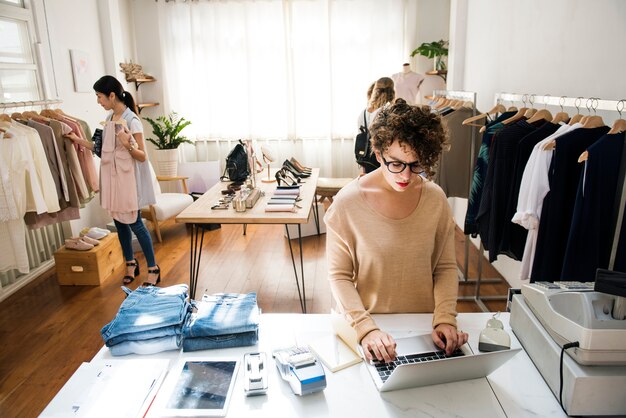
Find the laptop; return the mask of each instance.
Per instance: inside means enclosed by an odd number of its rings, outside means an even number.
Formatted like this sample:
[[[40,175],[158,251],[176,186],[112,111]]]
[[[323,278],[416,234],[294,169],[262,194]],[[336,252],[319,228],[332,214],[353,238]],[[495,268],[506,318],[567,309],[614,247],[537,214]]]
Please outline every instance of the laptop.
[[[521,348],[475,354],[467,343],[449,356],[435,345],[430,334],[424,334],[408,337],[395,339],[397,345],[396,349],[397,359],[391,363],[370,363],[364,360],[366,367],[374,382],[377,389],[381,392],[432,385],[486,377],[509,360],[521,350]],[[355,332],[343,317],[332,315],[333,328],[339,337],[354,350],[358,351],[361,357],[365,358],[357,341]]]

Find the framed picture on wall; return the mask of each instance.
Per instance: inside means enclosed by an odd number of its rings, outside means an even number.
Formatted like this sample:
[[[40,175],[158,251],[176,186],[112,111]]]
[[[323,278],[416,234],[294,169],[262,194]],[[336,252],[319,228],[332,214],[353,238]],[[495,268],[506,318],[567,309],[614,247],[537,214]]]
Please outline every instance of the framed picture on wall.
[[[87,52],[78,50],[70,50],[70,55],[75,92],[92,92],[92,81],[89,55]]]

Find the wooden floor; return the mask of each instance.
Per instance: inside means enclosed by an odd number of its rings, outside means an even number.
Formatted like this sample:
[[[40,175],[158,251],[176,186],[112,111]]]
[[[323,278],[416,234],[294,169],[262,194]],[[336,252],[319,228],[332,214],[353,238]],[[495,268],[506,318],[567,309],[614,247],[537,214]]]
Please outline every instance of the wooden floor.
[[[120,289],[121,278],[109,280],[101,286],[58,286],[53,269],[0,303],[0,417],[37,417],[82,362],[89,362],[103,344],[99,330],[114,317],[125,295]],[[242,235],[242,226],[223,225],[221,229],[205,233],[197,297],[205,293],[257,291],[259,307],[266,313],[301,312],[287,240],[283,236],[285,227],[269,225],[247,227],[247,235]],[[186,226],[169,221],[163,229],[164,244],[155,244],[157,259],[162,271],[162,287],[189,281],[189,241],[190,231]],[[333,305],[326,276],[325,235],[303,238],[307,309],[311,313],[327,313]],[[494,284],[483,284],[480,295],[506,294],[508,287],[505,281]],[[464,255],[464,236],[457,230],[457,259],[462,270]],[[480,308],[473,302],[458,302],[458,312],[479,312]],[[478,255],[476,250],[470,252],[469,278],[475,278]],[[130,287],[134,289],[146,278],[145,260],[138,256],[142,273]],[[486,261],[483,265],[483,277],[500,277]],[[505,301],[486,302],[491,311],[505,310]],[[475,287],[471,285],[460,285],[460,295],[473,295]]]

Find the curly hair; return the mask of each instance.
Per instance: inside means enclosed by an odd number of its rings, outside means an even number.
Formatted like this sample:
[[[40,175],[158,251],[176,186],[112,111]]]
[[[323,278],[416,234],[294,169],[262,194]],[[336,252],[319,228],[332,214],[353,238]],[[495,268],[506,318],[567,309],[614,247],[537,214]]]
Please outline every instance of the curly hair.
[[[390,147],[394,141],[398,140],[401,147],[415,153],[427,177],[431,179],[434,175],[441,151],[449,149],[447,132],[442,124],[440,116],[432,114],[429,110],[407,104],[405,100],[398,98],[393,104],[383,107],[376,116],[370,127],[371,144],[374,149],[382,153]]]
[[[375,83],[372,94],[370,99],[369,106],[374,109],[378,109],[387,103],[392,102],[395,96],[394,83],[392,79],[388,77],[383,77],[378,79]]]

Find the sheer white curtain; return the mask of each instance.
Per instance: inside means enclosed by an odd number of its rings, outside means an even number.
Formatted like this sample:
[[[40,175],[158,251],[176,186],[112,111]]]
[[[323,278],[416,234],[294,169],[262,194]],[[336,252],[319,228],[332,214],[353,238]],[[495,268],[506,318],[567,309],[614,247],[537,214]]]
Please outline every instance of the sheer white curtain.
[[[357,116],[365,105],[366,89],[375,79],[395,73],[408,58],[405,52],[406,39],[405,22],[416,21],[415,16],[407,16],[407,0],[230,0],[189,2],[158,2],[164,75],[165,110],[175,110],[194,122],[185,133],[200,140],[249,138],[257,140],[303,140],[301,152],[331,153],[330,139],[353,138],[357,130]]]

